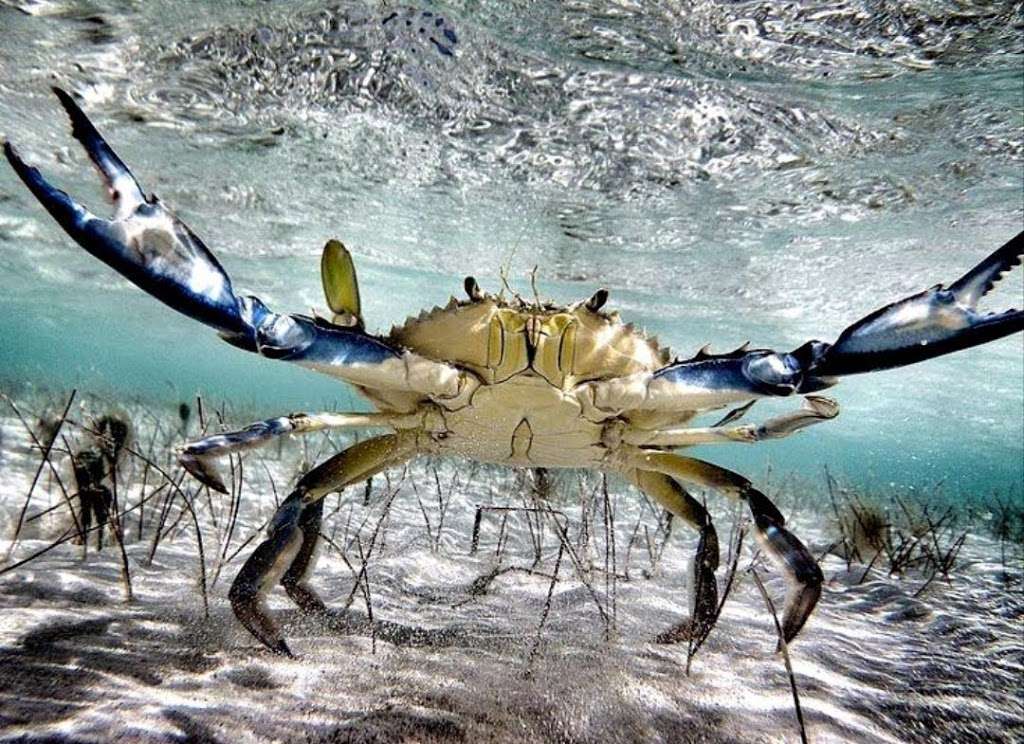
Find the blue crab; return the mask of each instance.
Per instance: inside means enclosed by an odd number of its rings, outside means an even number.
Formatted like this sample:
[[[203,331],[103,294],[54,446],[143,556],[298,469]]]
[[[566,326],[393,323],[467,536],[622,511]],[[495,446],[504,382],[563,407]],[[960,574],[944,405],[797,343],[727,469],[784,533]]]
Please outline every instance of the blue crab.
[[[788,353],[744,347],[723,355],[701,351],[689,359],[674,359],[667,349],[603,309],[609,294],[604,290],[567,307],[484,293],[473,278],[465,279],[466,298],[428,311],[381,336],[365,331],[353,259],[341,243],[331,240],[324,249],[320,268],[331,319],[276,313],[255,297],[237,295],[225,270],[196,234],[157,198],[147,194],[69,95],[55,88],[76,137],[98,169],[115,210],[112,220],[102,219],[50,184],[5,141],[3,153],[20,178],[70,237],[97,258],[170,307],[213,328],[224,340],[243,350],[298,364],[350,383],[371,402],[376,412],[295,414],[258,422],[240,431],[215,435],[184,446],[179,457],[186,468],[209,488],[224,490],[213,459],[284,435],[333,428],[375,428],[387,431],[348,447],[305,474],[274,515],[264,541],[250,554],[228,593],[236,617],[265,647],[289,655],[289,647],[266,605],[266,595],[278,582],[303,612],[324,612],[325,605],[307,581],[315,560],[324,496],[422,454],[458,456],[516,467],[583,468],[618,473],[699,532],[691,605],[690,632],[705,637],[715,620],[718,541],[709,513],[685,488],[691,486],[717,490],[748,505],[760,545],[789,578],[781,631],[785,643],[796,637],[818,602],[823,578],[819,566],[769,499],[742,475],[674,451],[691,445],[779,438],[838,415],[837,403],[818,394],[844,376],[906,365],[997,339],[1024,330],[1024,311],[979,313],[977,303],[1024,254],[1024,232],[1016,236],[950,285],[938,285],[884,307],[848,327],[833,344],[813,340]],[[758,398],[803,395],[801,408],[755,425],[733,425]],[[719,409],[733,409],[711,427],[689,426],[696,415]]]

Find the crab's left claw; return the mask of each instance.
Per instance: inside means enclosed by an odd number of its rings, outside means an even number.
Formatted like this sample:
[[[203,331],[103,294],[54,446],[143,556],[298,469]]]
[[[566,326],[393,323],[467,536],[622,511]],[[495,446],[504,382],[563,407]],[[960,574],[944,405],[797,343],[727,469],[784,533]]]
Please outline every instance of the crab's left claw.
[[[948,287],[939,285],[880,309],[847,328],[833,345],[812,342],[792,353],[802,362],[808,374],[802,392],[810,392],[820,378],[834,377],[907,365],[991,341],[1024,330],[1024,310],[1012,309],[999,313],[978,312],[978,302],[1024,257],[1024,233],[1020,233]]]
[[[4,155],[20,178],[65,231],[85,249],[155,297],[230,336],[243,332],[243,323],[230,280],[217,260],[198,237],[154,196],[146,196],[131,173],[68,94],[55,87],[54,92],[69,116],[73,136],[80,142],[101,175],[115,210],[113,220],[102,219],[48,182],[37,169],[26,164],[9,142],[4,142]]]

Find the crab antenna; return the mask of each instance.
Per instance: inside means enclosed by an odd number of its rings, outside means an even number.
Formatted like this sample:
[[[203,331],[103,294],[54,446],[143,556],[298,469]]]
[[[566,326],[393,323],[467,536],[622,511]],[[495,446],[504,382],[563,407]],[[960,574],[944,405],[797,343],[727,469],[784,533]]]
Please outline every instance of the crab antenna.
[[[535,264],[530,274],[531,286],[534,295],[536,307],[539,307],[543,304],[540,298],[536,282],[538,269],[538,265]]]

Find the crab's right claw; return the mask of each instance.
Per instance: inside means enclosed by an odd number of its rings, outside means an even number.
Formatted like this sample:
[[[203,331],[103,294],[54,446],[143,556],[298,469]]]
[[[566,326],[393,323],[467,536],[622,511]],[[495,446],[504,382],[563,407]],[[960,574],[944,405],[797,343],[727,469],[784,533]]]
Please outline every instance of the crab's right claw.
[[[212,326],[228,337],[244,334],[244,324],[230,280],[217,260],[197,236],[155,197],[144,193],[131,173],[68,94],[55,87],[54,92],[70,118],[73,136],[81,143],[102,177],[109,197],[115,208],[114,219],[108,220],[97,216],[46,180],[37,169],[26,164],[9,142],[4,142],[4,154],[19,177],[67,233],[91,254],[109,265],[141,288],[175,309]]]
[[[130,172],[67,93],[54,89],[71,122],[73,135],[83,146],[102,177],[116,210],[111,220],[100,218],[45,180],[37,169],[26,164],[9,142],[4,144],[5,157],[25,184],[62,227],[79,245],[171,308],[216,329],[225,340],[238,347],[274,359],[288,360],[358,385],[408,391],[450,399],[469,390],[472,380],[455,366],[415,356],[363,331],[360,324],[344,328],[308,316],[274,313],[256,297],[237,296],[224,269],[203,242],[156,197],[144,193]],[[348,271],[341,265],[340,283],[356,292],[355,278],[349,261]],[[358,305],[344,307],[358,320]],[[336,274],[339,268],[336,262],[330,263]]]
[[[826,378],[907,365],[991,341],[1024,330],[1024,310],[1012,309],[998,313],[980,313],[977,304],[1024,257],[1024,233],[1020,233],[948,287],[939,285],[880,309],[847,328],[833,346],[813,342],[792,353],[797,357],[805,356],[810,382],[817,378]]]

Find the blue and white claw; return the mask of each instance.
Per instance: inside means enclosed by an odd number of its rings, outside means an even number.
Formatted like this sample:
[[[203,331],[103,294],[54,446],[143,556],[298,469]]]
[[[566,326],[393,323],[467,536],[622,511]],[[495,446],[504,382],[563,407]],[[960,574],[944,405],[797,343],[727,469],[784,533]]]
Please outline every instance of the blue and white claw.
[[[467,384],[458,369],[404,352],[361,330],[339,327],[311,317],[271,312],[258,298],[237,296],[224,269],[198,236],[154,196],[145,193],[131,173],[68,94],[56,87],[54,91],[71,120],[73,137],[80,142],[101,175],[115,210],[112,220],[99,217],[47,181],[36,168],[27,165],[8,141],[3,144],[4,155],[20,178],[66,232],[88,252],[170,307],[215,329],[228,343],[272,358],[288,360],[368,388],[414,392],[443,399],[456,397]]]
[[[9,141],[4,143],[4,154],[19,177],[66,232],[92,255],[106,263],[141,288],[177,310],[214,327],[223,334],[234,335],[243,333],[243,324],[231,283],[219,263],[198,237],[153,196],[146,196],[130,172],[67,93],[55,88],[55,93],[71,120],[73,136],[80,142],[101,175],[115,210],[113,220],[107,220],[95,215],[64,192],[51,185],[36,168],[26,165]]]
[[[939,285],[884,307],[848,327],[834,344],[814,340],[789,353],[743,347],[719,356],[702,351],[692,358],[676,362],[654,372],[583,385],[580,397],[586,407],[596,408],[598,416],[616,415],[633,410],[688,411],[711,410],[760,398],[814,393],[836,384],[839,377],[908,365],[992,341],[1024,330],[1024,310],[1013,309],[998,313],[979,313],[978,302],[1024,257],[1024,233],[1019,234],[949,286]]]
[[[903,366],[992,341],[1024,330],[1024,310],[1012,309],[997,313],[983,313],[978,311],[978,302],[993,289],[1000,280],[1021,263],[1024,252],[1024,231],[1002,246],[949,286],[938,285],[878,310],[846,329],[832,346],[809,344],[793,353],[807,366],[809,378],[833,377]]]

